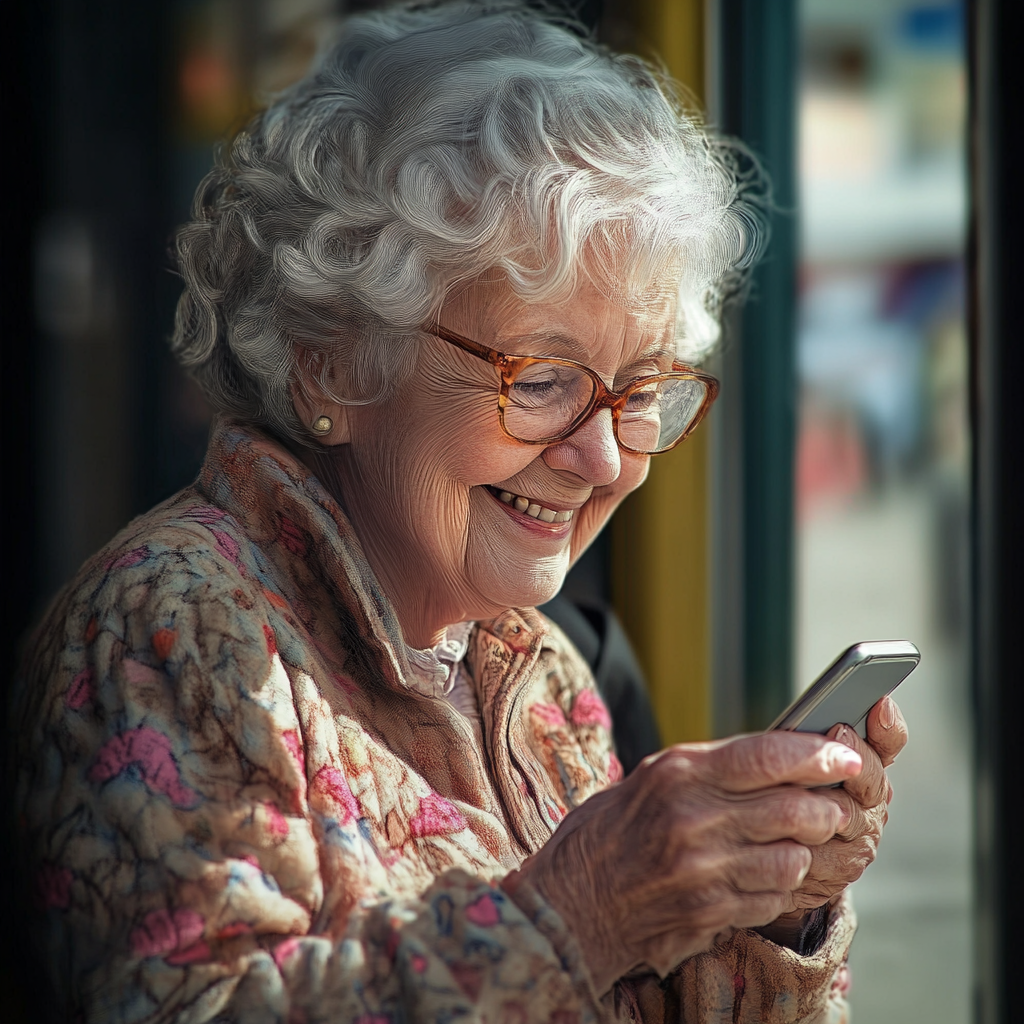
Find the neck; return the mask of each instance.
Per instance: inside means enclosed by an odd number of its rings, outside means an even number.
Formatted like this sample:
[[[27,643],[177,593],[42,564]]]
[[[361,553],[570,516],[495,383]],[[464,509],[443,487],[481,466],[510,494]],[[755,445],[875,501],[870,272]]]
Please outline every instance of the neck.
[[[456,623],[495,616],[505,609],[498,607],[491,608],[490,603],[461,599],[455,582],[436,578],[436,571],[398,546],[381,543],[375,530],[368,527],[367,515],[360,502],[352,498],[360,493],[360,482],[347,480],[339,460],[327,452],[311,452],[307,449],[294,452],[317,477],[341,507],[358,537],[365,556],[399,623],[405,643],[415,649],[433,648],[443,640],[448,627]]]

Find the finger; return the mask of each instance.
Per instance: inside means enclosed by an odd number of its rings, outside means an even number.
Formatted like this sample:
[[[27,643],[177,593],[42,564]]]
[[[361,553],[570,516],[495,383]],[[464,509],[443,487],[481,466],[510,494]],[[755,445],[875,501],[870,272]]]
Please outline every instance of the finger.
[[[876,857],[880,840],[880,830],[876,828],[864,832],[849,841],[836,839],[811,851],[812,856],[811,865],[799,889],[801,894],[814,896],[820,904],[822,899],[830,899],[859,878]]]
[[[731,922],[736,927],[750,928],[764,926],[777,919],[781,914],[793,909],[793,900],[792,893],[788,891],[764,892],[743,894],[742,898],[737,900],[731,914]]]
[[[779,787],[759,795],[754,799],[746,799],[732,810],[732,826],[739,837],[747,842],[768,843],[789,839],[812,846],[820,845],[848,826],[851,812],[849,808],[850,798],[839,789],[813,792],[797,787]]]
[[[814,734],[778,730],[758,735],[740,737],[711,750],[707,754],[720,783],[728,792],[743,793],[785,784],[808,786],[821,786],[844,781],[861,771],[862,764],[860,756],[849,748]]]
[[[874,705],[867,718],[867,740],[879,755],[883,767],[888,767],[906,744],[908,739],[908,729],[900,709],[891,697],[885,697]]]
[[[873,805],[866,806],[854,798],[844,789],[831,790],[828,795],[841,808],[842,820],[834,835],[827,840],[849,841],[869,833],[880,835],[882,829],[888,820],[888,805],[885,799]],[[815,849],[819,848],[814,844],[810,844]]]
[[[728,879],[737,890],[749,893],[772,891],[792,891],[799,888],[809,872],[812,862],[812,852],[807,846],[791,841],[783,841],[769,844],[747,846],[738,851],[727,871]]]
[[[843,786],[844,790],[852,796],[863,806],[872,807],[883,801],[887,791],[888,781],[880,759],[873,747],[860,737],[854,729],[844,724],[839,724],[831,729],[828,734],[830,738],[847,746],[859,754],[862,761],[862,769],[857,775],[847,779]]]

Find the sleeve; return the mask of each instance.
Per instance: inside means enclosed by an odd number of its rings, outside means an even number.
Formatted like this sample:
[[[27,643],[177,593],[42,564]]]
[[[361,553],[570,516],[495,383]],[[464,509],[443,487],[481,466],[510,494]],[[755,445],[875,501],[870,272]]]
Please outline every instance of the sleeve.
[[[847,957],[857,923],[848,896],[832,909],[823,944],[812,954],[805,957],[750,930],[739,930],[707,952],[688,959],[662,982],[652,975],[627,979],[619,984],[618,1000],[634,1017],[649,1024],[849,1024],[849,973]]]
[[[282,603],[266,602],[260,585],[219,552],[189,552],[149,544],[123,554],[62,600],[37,638],[20,687],[16,776],[23,849],[38,902],[35,926],[68,1020],[100,1021],[385,1024],[400,1021],[588,1022],[605,1018],[569,932],[545,906],[519,907],[490,878],[471,876],[435,854],[444,844],[479,842],[452,805],[406,786],[399,795],[417,804],[405,815],[376,816],[372,745],[341,758],[296,700],[295,681],[283,668],[274,623]],[[304,759],[317,743],[326,763],[313,774]],[[389,829],[401,833],[401,843],[379,842]]]
[[[849,1021],[847,956],[856,923],[848,898],[832,909],[822,941],[812,955],[801,955],[750,930],[739,930],[709,951],[688,959],[664,981],[649,973],[628,978],[616,985],[612,996],[619,1015],[646,1024],[845,1024]],[[567,805],[573,807],[595,791],[593,782],[580,767],[604,765],[610,744],[608,712],[587,687],[594,686],[575,651],[567,651],[543,676],[553,692],[543,714],[532,714],[535,727],[529,738],[537,760],[545,766]]]

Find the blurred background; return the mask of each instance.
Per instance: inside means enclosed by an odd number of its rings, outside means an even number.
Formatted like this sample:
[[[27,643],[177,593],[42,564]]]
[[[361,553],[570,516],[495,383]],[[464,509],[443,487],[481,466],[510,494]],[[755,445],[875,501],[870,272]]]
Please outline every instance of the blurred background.
[[[964,295],[966,71],[963,9],[944,0],[589,0],[573,8],[612,47],[656,56],[685,84],[712,124],[745,140],[760,157],[774,184],[773,240],[745,308],[728,311],[724,341],[713,362],[724,388],[709,428],[655,464],[650,483],[625,506],[566,584],[571,597],[614,604],[637,645],[666,742],[761,728],[850,642],[905,637],[922,648],[923,664],[900,691],[914,740],[892,771],[897,796],[881,859],[855,888],[862,925],[853,952],[855,1014],[862,1022],[963,1022],[971,1019],[972,971],[968,508],[970,452]],[[210,418],[204,399],[166,352],[178,288],[169,251],[216,143],[307,68],[325,29],[344,12],[376,5],[338,0],[41,0],[18,11],[26,60],[13,89],[24,165],[17,190],[9,193],[4,361],[4,448],[11,575],[31,585],[9,592],[4,626],[11,651],[61,583],[126,521],[190,482],[201,460]]]
[[[963,13],[957,3],[912,3],[895,0],[803,0],[799,6],[800,66],[798,110],[799,260],[796,354],[799,406],[795,470],[796,577],[794,682],[803,687],[845,645],[867,637],[906,637],[919,645],[923,662],[897,695],[911,726],[912,743],[890,771],[896,794],[878,862],[854,888],[861,927],[851,958],[855,1020],[965,1022],[972,1019],[971,778],[969,675],[969,484],[968,375],[963,262],[967,203],[965,137],[966,79]]]

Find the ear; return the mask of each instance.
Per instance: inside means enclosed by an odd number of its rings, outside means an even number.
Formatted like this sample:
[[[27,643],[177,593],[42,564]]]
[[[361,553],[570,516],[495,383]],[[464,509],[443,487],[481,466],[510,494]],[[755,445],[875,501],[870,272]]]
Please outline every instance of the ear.
[[[326,394],[322,385],[319,369],[329,357],[325,354],[296,346],[296,375],[289,386],[292,403],[298,417],[314,439],[325,447],[348,443],[350,439],[350,406],[342,404]],[[314,424],[324,415],[330,419],[332,426],[326,433],[314,430]]]

